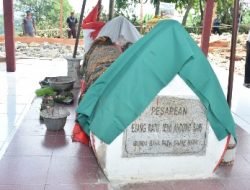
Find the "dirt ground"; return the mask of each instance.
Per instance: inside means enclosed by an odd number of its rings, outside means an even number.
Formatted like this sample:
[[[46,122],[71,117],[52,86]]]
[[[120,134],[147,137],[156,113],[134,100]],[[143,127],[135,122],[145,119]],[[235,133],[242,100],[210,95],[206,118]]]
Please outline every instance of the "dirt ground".
[[[75,39],[59,38],[53,38],[31,37],[22,37],[19,36],[15,37],[15,42],[19,42],[17,41],[24,43],[28,43],[28,44],[33,42],[34,43],[42,43],[46,42],[51,43],[55,43],[69,45],[74,45],[76,40]],[[0,43],[3,42],[4,42],[4,36],[0,36]],[[83,39],[80,39],[79,41],[79,45],[83,44]]]
[[[231,35],[229,34],[222,34],[221,36],[217,35],[212,35],[210,39],[209,55],[208,56],[209,59],[212,64],[215,64],[227,70],[229,69],[230,62],[231,46]],[[237,40],[235,56],[235,73],[240,75],[244,75],[245,69],[246,49],[246,44],[247,36],[246,34],[242,34],[237,36]]]
[[[225,33],[221,35],[211,35],[210,38],[209,51],[208,58],[211,64],[215,64],[227,70],[229,69],[230,60],[231,38],[231,34],[227,33]],[[246,43],[247,35],[245,34],[238,34],[237,38],[237,42],[235,58],[235,73],[239,74],[240,75],[244,75],[245,67],[246,49],[245,45]],[[50,43],[54,43],[66,45],[70,45],[74,46],[75,44],[75,39],[57,38],[52,38],[30,37],[21,37],[17,36],[19,37],[15,37],[15,41],[29,44],[32,43],[43,43],[45,42]],[[200,42],[200,35],[191,34],[191,35],[197,43],[199,46]],[[4,43],[4,36],[0,36],[0,43]],[[82,38],[79,41],[79,45],[83,45],[84,42]],[[0,55],[0,61],[4,61],[5,59],[6,58]]]

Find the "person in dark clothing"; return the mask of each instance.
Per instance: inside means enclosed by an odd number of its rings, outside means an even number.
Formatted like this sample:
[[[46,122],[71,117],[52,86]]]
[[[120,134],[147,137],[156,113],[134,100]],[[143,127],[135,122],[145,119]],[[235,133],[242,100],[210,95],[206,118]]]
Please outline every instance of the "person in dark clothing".
[[[75,37],[76,39],[76,26],[78,22],[76,17],[75,19],[74,12],[71,12],[71,16],[68,17],[66,21],[68,25],[68,38],[71,38],[72,35],[74,39]]]
[[[217,34],[219,34],[220,36],[221,32],[219,26],[220,28],[220,21],[218,17],[216,17],[213,22],[213,24],[212,33]]]
[[[250,88],[250,32],[249,30],[248,37],[246,44],[247,53],[246,56],[245,68],[245,72],[244,85],[245,86],[248,88]]]

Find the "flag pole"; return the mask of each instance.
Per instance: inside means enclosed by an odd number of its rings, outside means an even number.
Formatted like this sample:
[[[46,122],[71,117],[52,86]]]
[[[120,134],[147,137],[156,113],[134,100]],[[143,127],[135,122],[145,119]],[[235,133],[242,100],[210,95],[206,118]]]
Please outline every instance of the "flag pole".
[[[98,4],[99,8],[98,12],[97,21],[101,20],[100,19],[100,15],[101,11],[102,0],[98,0]]]
[[[86,4],[86,0],[83,0],[83,1],[80,17],[78,27],[76,39],[74,50],[73,54],[73,58],[76,58],[77,51],[79,40],[82,22],[85,8]]]
[[[231,107],[232,93],[233,88],[233,84],[235,61],[236,42],[237,38],[238,25],[238,21],[239,5],[239,0],[234,0],[234,7],[233,24],[232,36],[231,43],[230,61],[229,71],[228,86],[227,100],[229,107]]]
[[[114,13],[114,0],[109,0],[109,16],[108,20],[111,20],[113,17],[113,13],[114,15],[113,11]]]

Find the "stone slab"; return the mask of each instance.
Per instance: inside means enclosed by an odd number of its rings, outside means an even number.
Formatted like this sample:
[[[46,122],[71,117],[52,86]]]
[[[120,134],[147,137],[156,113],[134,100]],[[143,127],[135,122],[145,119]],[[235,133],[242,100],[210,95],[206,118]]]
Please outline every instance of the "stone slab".
[[[126,157],[149,156],[170,155],[168,156],[179,155],[201,155],[205,154],[207,142],[208,122],[205,115],[205,109],[198,99],[192,99],[180,98],[169,96],[158,96],[147,108],[140,117],[131,124],[124,133],[123,138],[123,156]]]

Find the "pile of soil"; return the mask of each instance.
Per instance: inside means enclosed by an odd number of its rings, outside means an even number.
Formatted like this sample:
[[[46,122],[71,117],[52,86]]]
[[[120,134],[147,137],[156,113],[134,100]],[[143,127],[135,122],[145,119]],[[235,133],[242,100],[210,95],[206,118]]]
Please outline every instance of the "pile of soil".
[[[74,47],[75,39],[51,38],[29,37],[15,37],[16,47],[16,57],[19,58],[55,58],[62,57],[68,54],[72,54]],[[211,34],[210,38],[210,42],[208,58],[211,64],[215,64],[227,70],[229,69],[230,60],[231,38],[231,34],[227,33],[223,33],[222,35],[217,35]],[[245,68],[246,50],[246,46],[247,34],[238,34],[237,39],[236,53],[235,66],[235,73],[239,75],[244,75]],[[0,35],[0,61],[5,61],[5,56],[4,37]],[[84,54],[83,43],[84,43],[82,39],[80,39],[78,49],[78,54]],[[201,36],[195,34],[191,34],[191,35],[198,45],[200,44]]]

